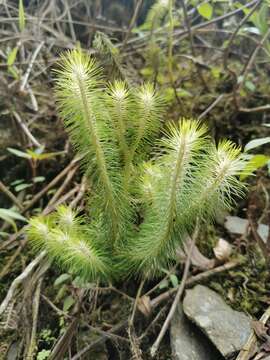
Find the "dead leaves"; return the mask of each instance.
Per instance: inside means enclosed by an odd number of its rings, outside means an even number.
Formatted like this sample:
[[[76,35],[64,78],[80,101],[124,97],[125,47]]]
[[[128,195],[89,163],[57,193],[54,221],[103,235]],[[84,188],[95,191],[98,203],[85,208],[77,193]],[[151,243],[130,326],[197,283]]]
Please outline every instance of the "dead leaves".
[[[228,260],[231,255],[232,251],[232,246],[225,240],[221,238],[219,238],[219,239],[216,246],[213,249],[215,256],[219,261],[224,262]]]
[[[140,312],[147,317],[150,315],[152,310],[150,297],[146,295],[143,296],[139,298],[137,303],[137,307]]]

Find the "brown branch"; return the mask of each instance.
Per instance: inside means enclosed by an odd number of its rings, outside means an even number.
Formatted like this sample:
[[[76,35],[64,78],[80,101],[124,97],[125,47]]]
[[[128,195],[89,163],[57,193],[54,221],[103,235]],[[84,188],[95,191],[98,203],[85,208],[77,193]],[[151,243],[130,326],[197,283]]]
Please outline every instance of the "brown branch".
[[[51,360],[59,360],[63,359],[68,346],[70,343],[77,328],[79,322],[79,318],[74,318],[71,322],[64,334],[61,337],[53,349],[48,359]]]
[[[0,307],[0,317],[1,317],[7,308],[10,302],[15,295],[15,293],[20,285],[26,280],[33,271],[40,263],[41,261],[45,259],[46,253],[47,252],[43,251],[31,262],[30,262],[24,270],[12,283],[9,289],[5,298],[1,304]]]
[[[105,334],[103,335],[95,341],[91,343],[81,350],[75,355],[70,359],[73,360],[77,360],[81,359],[81,357],[89,351],[98,346],[102,344],[107,340],[108,336],[107,333],[105,336]],[[128,320],[126,320],[122,322],[121,323],[114,326],[108,331],[109,334],[113,334],[118,332],[125,328],[127,326],[128,322]]]
[[[33,315],[31,334],[29,346],[27,352],[26,358],[29,359],[34,359],[35,353],[37,349],[36,346],[37,346],[37,342],[36,337],[37,333],[38,313],[39,313],[40,301],[41,287],[43,279],[43,277],[42,277],[38,280],[36,290],[34,295],[32,307],[32,311]]]
[[[75,166],[70,170],[65,178],[64,182],[63,183],[58,189],[49,201],[47,206],[49,206],[53,204],[61,195],[69,183],[72,179],[78,169],[79,166]]]
[[[139,12],[142,4],[143,2],[143,0],[137,0],[137,1],[132,18],[131,19],[128,29],[123,42],[122,47],[122,52],[125,47],[127,43],[128,39],[133,28]]]
[[[22,205],[12,192],[0,181],[0,189],[6,196],[10,198],[15,205],[21,210],[23,210],[23,206]]]
[[[223,20],[227,19],[243,11],[244,9],[249,8],[256,4],[258,0],[254,0],[239,8],[229,12],[226,14],[217,17],[213,19],[196,25],[192,27],[191,28],[192,32],[194,32],[200,29],[207,27],[220,21]],[[175,36],[179,37],[188,35],[188,30],[186,29],[184,30],[179,30],[174,32],[174,36]],[[132,44],[140,41],[145,39],[143,38],[147,38],[147,35],[144,36],[139,38],[132,39],[128,41],[128,44]],[[162,31],[167,31],[166,27],[159,29],[153,33],[159,33]],[[122,47],[122,43],[117,46]],[[144,44],[140,45],[144,47]]]
[[[38,141],[32,134],[25,123],[24,123],[19,114],[15,111],[13,111],[13,114],[16,120],[22,129],[25,134],[28,138],[32,144],[38,147],[42,147],[42,146]]]
[[[193,235],[193,238],[191,243],[186,261],[184,270],[180,286],[178,287],[176,295],[172,305],[166,319],[156,340],[152,346],[150,350],[151,356],[154,357],[165,334],[168,328],[173,317],[180,299],[184,291],[191,263],[191,260],[192,254],[197,236],[198,230],[198,225],[196,231],[195,229],[196,234]]]
[[[257,339],[256,335],[254,331],[252,331],[252,333],[249,338],[247,342],[242,349],[236,359],[237,360],[249,360],[250,358],[253,354],[254,349],[256,345],[256,341]],[[261,317],[259,321],[264,324],[267,322],[270,316],[270,307],[268,307],[264,314]]]
[[[22,242],[18,247],[13,253],[12,255],[7,262],[3,268],[0,273],[0,280],[9,273],[9,270],[19,254],[20,254],[22,249],[23,249],[24,245]]]
[[[47,193],[49,189],[50,189],[54,186],[67,174],[68,174],[71,169],[78,163],[81,158],[77,157],[78,158],[73,159],[68,166],[59,173],[54,179],[37,194],[34,197],[23,210],[22,213],[24,213],[34,205],[43,195]]]
[[[223,98],[224,96],[224,94],[220,94],[205,110],[199,115],[198,120],[200,120],[208,114]]]
[[[237,34],[240,29],[247,21],[252,15],[256,10],[258,6],[262,3],[262,0],[258,0],[257,2],[247,15],[241,20],[235,30],[231,35],[228,41],[227,47],[225,48],[223,60],[223,65],[225,70],[229,69],[228,68],[227,59],[228,61],[229,51],[231,46]]]
[[[232,260],[222,265],[212,269],[203,272],[189,278],[186,282],[186,288],[190,287],[199,282],[207,279],[210,277],[220,273],[226,271],[230,270],[242,264],[244,260]],[[160,303],[171,298],[171,297],[177,290],[177,288],[173,288],[159,295],[155,298],[151,300],[151,306],[153,309],[157,307]]]
[[[253,205],[250,205],[248,211],[248,217],[249,223],[251,230],[252,233],[262,252],[266,262],[269,267],[270,265],[270,249],[267,248],[267,244],[264,241],[260,235],[257,230],[258,227],[257,222],[255,217],[255,213],[256,209]]]
[[[241,88],[244,83],[246,77],[248,72],[251,68],[254,62],[258,52],[265,42],[270,34],[270,27],[267,32],[264,35],[261,40],[257,45],[251,54],[246,63],[243,69],[242,74],[243,77],[242,80],[239,85],[238,90]]]
[[[214,275],[234,268],[240,265],[244,261],[240,260],[234,260],[213,269],[206,271],[195,276],[190,277],[186,282],[186,287],[189,287],[202,280],[204,280]],[[96,347],[105,342],[108,336],[104,334],[99,338],[95,341],[91,343],[81,350],[74,356],[73,356],[71,360],[78,360],[85,354]],[[165,300],[169,300],[173,294],[177,291],[177,288],[173,288],[166,292],[153,299],[150,303],[152,309],[156,308],[161,302]],[[128,324],[128,320],[127,320],[115,326],[106,333],[110,333],[108,334],[116,333],[124,329]]]
[[[196,58],[196,52],[194,46],[193,36],[191,28],[189,21],[186,7],[185,2],[184,0],[181,0],[181,2],[183,10],[185,25],[186,23],[187,33],[189,38],[189,42],[193,58]],[[199,65],[195,62],[197,73],[204,87],[208,92],[209,90],[202,73]]]
[[[266,104],[268,105],[264,105],[256,107],[251,108],[241,107],[238,108],[238,111],[241,112],[249,113],[254,112],[259,112],[266,111],[270,110],[270,104]]]

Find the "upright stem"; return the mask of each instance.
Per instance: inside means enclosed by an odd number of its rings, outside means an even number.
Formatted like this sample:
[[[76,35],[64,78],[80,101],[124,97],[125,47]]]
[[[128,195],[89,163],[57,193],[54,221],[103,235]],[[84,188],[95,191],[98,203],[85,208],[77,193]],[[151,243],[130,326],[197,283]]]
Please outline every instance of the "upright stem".
[[[129,154],[127,151],[127,157],[124,172],[124,188],[127,192],[128,185],[130,181],[132,167],[135,154],[138,147],[145,134],[147,128],[147,124],[150,116],[149,111],[148,114],[141,114],[140,118],[140,122],[137,134],[137,136],[134,143],[131,147]]]
[[[179,150],[176,162],[171,184],[170,185],[171,189],[169,197],[168,209],[167,214],[164,215],[168,218],[163,234],[161,238],[161,241],[157,241],[159,245],[158,248],[167,241],[168,238],[173,225],[174,215],[176,207],[176,197],[177,185],[179,180],[183,174],[184,169],[183,162],[184,158],[186,154],[186,142],[184,136],[183,139],[183,144],[182,142],[181,147]]]
[[[117,118],[116,120],[118,124],[118,128],[116,125],[115,127],[116,137],[117,137],[120,149],[121,152],[124,158],[125,164],[127,163],[128,156],[128,152],[129,152],[127,143],[125,137],[126,130],[125,125],[123,119],[123,111],[121,103],[118,102],[117,101],[115,111],[116,109]]]
[[[114,195],[112,185],[109,178],[104,154],[103,150],[97,135],[95,127],[92,119],[96,117],[91,110],[89,104],[89,100],[87,97],[82,80],[81,80],[80,76],[77,76],[77,80],[78,82],[82,100],[85,118],[88,126],[91,138],[92,143],[95,150],[97,160],[97,164],[99,168],[100,172],[100,176],[103,184],[111,217],[113,239],[115,240],[117,236],[118,221],[117,217],[117,213]]]

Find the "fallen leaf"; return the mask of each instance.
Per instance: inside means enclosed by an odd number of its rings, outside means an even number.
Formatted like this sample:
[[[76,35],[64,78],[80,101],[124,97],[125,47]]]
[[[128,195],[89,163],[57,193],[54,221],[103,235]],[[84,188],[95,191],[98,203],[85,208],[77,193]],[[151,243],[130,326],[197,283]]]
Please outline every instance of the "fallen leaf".
[[[202,270],[207,270],[212,269],[215,265],[215,261],[214,259],[210,259],[204,256],[200,251],[196,245],[193,248],[193,250],[191,256],[191,264],[195,266]],[[184,244],[184,250],[187,256],[190,246],[192,241],[193,240],[189,237],[185,243]]]
[[[195,266],[201,270],[207,270],[212,269],[215,265],[215,261],[214,259],[210,259],[204,256],[200,251],[196,245],[195,245],[192,252],[191,259],[191,264]],[[177,248],[176,252],[176,256],[179,261],[185,261],[187,257],[187,253],[188,253],[191,241],[191,240],[192,239],[188,238],[181,248]]]
[[[145,295],[138,299],[137,307],[139,311],[147,317],[151,314],[152,309],[150,299],[150,297]]]
[[[225,240],[221,238],[220,237],[217,244],[213,249],[214,253],[217,259],[220,261],[224,262],[228,260],[232,252],[232,249],[231,244],[230,244]]]
[[[263,322],[259,321],[253,321],[252,320],[251,325],[257,337],[262,340],[268,340],[269,336],[267,333],[268,328],[267,327]]]

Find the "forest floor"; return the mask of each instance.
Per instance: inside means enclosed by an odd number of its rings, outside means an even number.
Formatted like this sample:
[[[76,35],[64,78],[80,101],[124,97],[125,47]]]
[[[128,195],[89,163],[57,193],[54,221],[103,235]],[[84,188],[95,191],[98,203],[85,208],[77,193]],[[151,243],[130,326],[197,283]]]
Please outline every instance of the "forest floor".
[[[236,44],[228,43],[231,33],[225,38],[221,26],[227,31],[230,24],[220,25],[220,20],[203,27],[204,21],[192,25],[196,36],[190,49],[191,39],[186,37],[188,28],[176,26],[174,32],[173,74],[168,70],[167,35],[161,32],[157,41],[160,53],[148,51],[149,35],[141,36],[130,30],[135,26],[131,22],[123,25],[118,18],[114,22],[102,19],[95,22],[84,15],[84,1],[79,1],[77,10],[59,2],[49,2],[24,9],[25,26],[19,23],[22,18],[14,0],[5,5],[0,4],[0,60],[0,220],[0,358],[17,359],[150,359],[149,351],[159,334],[177,293],[182,297],[185,289],[200,283],[217,292],[233,309],[243,312],[256,321],[266,313],[270,304],[270,283],[269,176],[267,166],[257,166],[256,176],[247,177],[247,192],[231,213],[221,214],[217,220],[201,229],[196,239],[196,250],[188,257],[188,247],[179,257],[179,262],[159,280],[142,283],[137,279],[111,284],[81,283],[79,279],[61,271],[47,261],[42,255],[37,255],[28,244],[25,232],[27,221],[33,215],[51,213],[59,204],[68,203],[83,210],[88,188],[60,118],[57,114],[53,91],[54,68],[59,55],[63,50],[73,48],[79,42],[102,63],[108,80],[120,76],[130,84],[153,79],[164,94],[168,103],[166,121],[186,117],[198,118],[208,123],[213,139],[229,138],[243,147],[252,140],[267,137],[269,118],[269,75],[269,50],[259,51],[263,45],[261,39],[255,36],[251,39],[240,40],[235,32]],[[259,346],[256,353],[251,351],[250,356],[259,360],[270,352],[268,326],[257,332]],[[158,359],[171,359],[170,337],[167,331],[157,354]],[[254,151],[265,165],[268,149],[260,147]],[[124,8],[128,20],[134,12]],[[237,30],[237,18],[233,18],[231,25]],[[189,258],[188,277],[183,277],[187,264]],[[239,85],[240,76],[245,78],[244,85]],[[253,57],[255,50],[258,54],[256,61]],[[10,213],[5,213],[2,209],[9,209]]]

